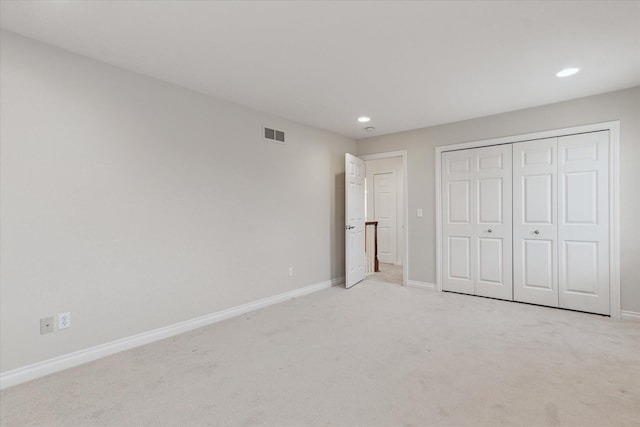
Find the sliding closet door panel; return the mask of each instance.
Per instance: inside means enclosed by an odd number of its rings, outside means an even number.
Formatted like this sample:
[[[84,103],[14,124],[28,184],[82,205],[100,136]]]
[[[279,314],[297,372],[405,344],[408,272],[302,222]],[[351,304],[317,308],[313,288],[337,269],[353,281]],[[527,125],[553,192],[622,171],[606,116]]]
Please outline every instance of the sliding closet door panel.
[[[558,307],[557,222],[557,138],[546,139],[513,144],[513,284],[514,300],[531,303]]]
[[[609,256],[608,153],[609,131],[592,133],[574,135],[558,138],[559,177],[558,198],[558,212],[559,226],[558,237],[559,259],[559,307],[609,315]]]
[[[512,211],[511,207],[512,185],[512,148],[510,144],[475,149],[475,180],[474,233],[476,249],[475,270],[475,294],[488,297],[512,300],[513,296],[512,277]]]
[[[442,154],[442,183],[443,263],[444,267],[443,282],[443,290],[472,294],[474,293],[473,261],[475,257],[475,249],[473,237],[474,197],[474,191],[473,179],[474,155],[472,149],[452,152],[446,152]]]

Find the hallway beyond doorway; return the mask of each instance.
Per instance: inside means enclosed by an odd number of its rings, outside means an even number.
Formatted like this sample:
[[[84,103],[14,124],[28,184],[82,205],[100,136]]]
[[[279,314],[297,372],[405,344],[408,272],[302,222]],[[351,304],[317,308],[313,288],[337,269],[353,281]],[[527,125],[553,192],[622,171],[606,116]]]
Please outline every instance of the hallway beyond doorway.
[[[384,263],[380,262],[379,265],[379,272],[371,274],[367,277],[370,279],[396,284],[402,285],[403,279],[403,269],[402,265],[397,265],[388,263]]]

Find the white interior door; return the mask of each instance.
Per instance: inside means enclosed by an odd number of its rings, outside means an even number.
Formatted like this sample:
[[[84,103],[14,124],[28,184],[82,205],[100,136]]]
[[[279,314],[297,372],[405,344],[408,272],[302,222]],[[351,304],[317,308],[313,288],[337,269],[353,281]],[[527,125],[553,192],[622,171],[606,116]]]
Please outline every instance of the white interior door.
[[[559,269],[559,307],[610,315],[609,290],[609,210],[608,171],[609,131],[597,132],[567,136],[558,138],[558,220],[559,224],[558,237]]]
[[[474,182],[475,189],[474,204],[474,227],[473,236],[476,249],[475,268],[475,295],[509,300],[513,299],[512,273],[512,145],[500,145],[475,149],[474,154],[475,177]]]
[[[396,220],[396,177],[394,172],[373,174],[374,206],[374,220],[378,222],[378,261],[385,263],[395,263],[397,243],[396,236],[397,225]]]
[[[346,244],[345,253],[345,262],[346,270],[345,287],[348,288],[364,279],[365,275],[365,236],[364,232],[365,222],[365,166],[364,161],[353,155],[346,153],[345,156],[345,231],[345,240]]]
[[[514,300],[523,302],[558,307],[557,263],[557,205],[556,201],[557,175],[557,138],[546,139],[513,144],[513,243]]]
[[[442,153],[442,181],[443,267],[442,289],[448,291],[474,294],[475,289],[474,282],[475,278],[472,263],[475,258],[476,249],[473,241],[474,237],[474,228],[472,219],[475,215],[475,204],[471,202],[475,199],[474,173],[473,168],[474,150],[461,150]]]

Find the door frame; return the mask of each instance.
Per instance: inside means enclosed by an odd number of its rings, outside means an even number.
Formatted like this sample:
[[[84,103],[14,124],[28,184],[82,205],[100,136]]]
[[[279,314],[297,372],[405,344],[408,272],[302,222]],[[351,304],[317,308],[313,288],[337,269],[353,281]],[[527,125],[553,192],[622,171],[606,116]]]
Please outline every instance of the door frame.
[[[408,227],[409,229],[408,218],[408,171],[407,150],[400,150],[391,152],[377,153],[357,156],[366,161],[402,157],[402,170],[400,174],[403,181],[402,185],[403,197],[403,214],[402,218],[404,227],[402,231],[403,239],[403,286],[407,286],[408,282],[409,260]]]
[[[617,319],[621,318],[620,281],[620,239],[619,216],[619,143],[620,121],[617,120],[573,127],[563,128],[497,138],[447,145],[435,146],[435,173],[436,219],[436,286],[438,291],[442,291],[442,256],[443,244],[442,240],[441,169],[441,156],[443,152],[495,145],[508,144],[533,140],[600,131],[609,131],[610,140],[609,153],[609,235],[610,251],[609,256],[610,272],[609,276],[610,290],[610,317]]]

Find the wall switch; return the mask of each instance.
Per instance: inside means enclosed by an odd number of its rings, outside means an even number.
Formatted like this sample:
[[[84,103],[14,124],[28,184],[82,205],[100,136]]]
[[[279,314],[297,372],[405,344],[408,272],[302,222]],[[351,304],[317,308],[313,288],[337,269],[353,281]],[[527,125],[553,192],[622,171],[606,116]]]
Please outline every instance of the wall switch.
[[[40,319],[40,333],[41,335],[50,333],[54,332],[54,317],[52,316],[50,317]]]
[[[420,207],[418,210],[417,208],[417,217],[422,217],[423,215],[423,211]]]
[[[58,315],[58,328],[59,330],[68,328],[71,326],[70,313],[62,313]]]
[[[288,271],[288,275],[289,277],[293,277],[294,275],[294,269],[293,267],[289,267]]]

